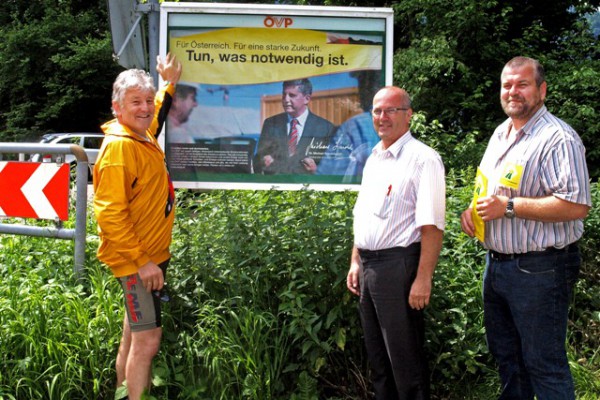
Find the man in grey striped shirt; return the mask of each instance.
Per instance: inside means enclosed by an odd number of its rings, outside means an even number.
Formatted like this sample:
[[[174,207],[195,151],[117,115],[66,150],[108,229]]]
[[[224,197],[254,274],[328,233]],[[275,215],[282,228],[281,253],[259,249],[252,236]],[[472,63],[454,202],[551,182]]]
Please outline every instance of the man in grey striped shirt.
[[[584,147],[578,134],[567,124],[550,113],[544,105],[547,87],[544,70],[537,60],[518,56],[508,62],[502,71],[500,100],[508,119],[498,127],[492,136],[480,165],[478,182],[486,182],[475,203],[461,215],[461,223],[463,231],[471,236],[477,235],[488,250],[486,270],[483,278],[484,320],[489,349],[497,361],[502,385],[501,399],[554,399],[574,399],[574,388],[565,348],[569,299],[572,288],[577,278],[581,261],[577,243],[583,232],[583,221],[592,205]],[[484,226],[484,233],[476,232],[477,220]]]

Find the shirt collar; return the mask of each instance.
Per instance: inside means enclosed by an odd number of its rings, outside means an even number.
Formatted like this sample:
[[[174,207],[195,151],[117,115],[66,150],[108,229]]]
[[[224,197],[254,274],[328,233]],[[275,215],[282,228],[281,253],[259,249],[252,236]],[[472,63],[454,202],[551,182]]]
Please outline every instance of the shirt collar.
[[[547,112],[547,108],[543,104],[538,111],[533,115],[523,127],[522,129],[526,135],[532,133],[534,127],[542,116],[544,114]]]
[[[394,158],[398,157],[404,145],[413,139],[410,129],[404,134],[390,146],[384,150],[382,146],[383,144],[380,140],[377,144],[373,149],[373,153],[377,155],[382,155],[386,153],[391,154]]]
[[[101,126],[102,131],[107,135],[112,135],[116,136],[129,137],[137,141],[142,142],[150,142],[153,140],[149,139],[153,136],[148,132],[147,133],[146,140],[143,140],[140,136],[136,134],[127,126],[122,124],[116,118],[112,120],[105,123]]]
[[[522,133],[528,135],[532,133],[534,127],[537,122],[547,111],[546,105],[542,105],[538,111],[533,115],[521,129]],[[506,122],[506,129],[500,131],[499,134],[504,136],[509,130],[513,128],[512,122],[509,117]]]
[[[307,107],[304,112],[299,116],[297,117],[293,117],[288,114],[288,123],[291,123],[292,119],[296,118],[298,121],[299,125],[304,126],[309,113],[309,111]]]

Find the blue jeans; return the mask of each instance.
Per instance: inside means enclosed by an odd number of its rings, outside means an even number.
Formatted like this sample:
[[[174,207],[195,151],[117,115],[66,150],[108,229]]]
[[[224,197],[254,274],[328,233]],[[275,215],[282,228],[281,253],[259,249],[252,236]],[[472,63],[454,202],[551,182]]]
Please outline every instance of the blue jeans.
[[[573,381],[569,368],[565,346],[569,303],[573,286],[577,279],[581,258],[576,246],[574,250],[522,256],[511,260],[500,260],[492,258],[488,253],[483,285],[484,311],[484,320],[488,345],[491,353],[497,361],[502,385],[501,399],[534,400],[534,393],[539,400],[575,399]]]

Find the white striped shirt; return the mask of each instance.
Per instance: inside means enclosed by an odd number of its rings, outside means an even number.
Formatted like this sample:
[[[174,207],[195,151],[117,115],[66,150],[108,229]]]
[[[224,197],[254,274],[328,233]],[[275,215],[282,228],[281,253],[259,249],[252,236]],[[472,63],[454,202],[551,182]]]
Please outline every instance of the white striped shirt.
[[[528,197],[533,198],[551,195],[570,202],[591,206],[591,198],[588,172],[585,159],[585,149],[579,136],[568,124],[548,112],[544,105],[517,134],[514,143],[506,140],[507,132],[513,127],[510,118],[498,127],[491,138],[480,166],[483,173],[488,179],[488,195],[496,194],[511,197]],[[578,240],[583,234],[583,220],[578,220],[552,223],[521,219],[518,215],[512,219],[504,217],[485,223],[485,248],[508,254],[543,250],[550,247],[561,248]],[[523,172],[517,189],[510,188],[500,182],[505,167],[510,164],[523,166]]]
[[[366,163],[363,171],[361,188],[354,209],[354,243],[357,248],[368,250],[379,250],[408,245],[421,241],[420,227],[427,225],[434,225],[442,231],[445,226],[445,181],[444,168],[441,158],[437,152],[414,138],[409,131],[384,151],[380,142],[376,145]]]

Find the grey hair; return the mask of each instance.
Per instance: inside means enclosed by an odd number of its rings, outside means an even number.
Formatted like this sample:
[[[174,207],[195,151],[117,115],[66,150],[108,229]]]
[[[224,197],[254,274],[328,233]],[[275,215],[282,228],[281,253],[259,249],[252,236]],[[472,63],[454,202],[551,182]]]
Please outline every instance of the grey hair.
[[[113,84],[112,101],[122,105],[127,90],[132,89],[138,89],[144,91],[155,93],[156,91],[154,84],[154,81],[151,75],[142,69],[129,69],[120,73]],[[113,107],[112,113],[117,116]]]
[[[504,68],[517,68],[521,67],[525,65],[532,65],[534,68],[536,85],[539,87],[545,82],[545,72],[543,67],[538,60],[529,57],[517,56],[507,62]]]

